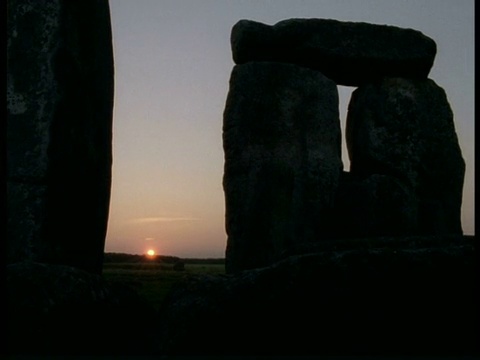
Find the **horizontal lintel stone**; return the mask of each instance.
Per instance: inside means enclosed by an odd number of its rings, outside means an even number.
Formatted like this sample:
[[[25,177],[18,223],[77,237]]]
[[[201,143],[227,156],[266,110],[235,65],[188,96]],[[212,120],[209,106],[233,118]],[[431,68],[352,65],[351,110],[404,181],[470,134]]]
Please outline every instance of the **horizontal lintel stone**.
[[[346,22],[329,19],[287,19],[272,26],[249,20],[241,20],[233,26],[231,36],[231,43],[234,63],[241,64],[253,61],[266,61],[292,63],[320,71],[339,85],[356,86],[383,77],[426,78],[432,68],[436,52],[436,42],[419,31],[387,25],[381,25],[358,22]]]

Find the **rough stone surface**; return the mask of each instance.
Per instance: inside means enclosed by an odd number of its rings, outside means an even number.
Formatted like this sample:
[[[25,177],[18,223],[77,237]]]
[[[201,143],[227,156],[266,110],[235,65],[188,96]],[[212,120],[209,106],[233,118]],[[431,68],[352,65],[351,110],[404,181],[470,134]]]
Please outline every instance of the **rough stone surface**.
[[[376,174],[361,178],[345,172],[341,178],[335,202],[335,226],[337,230],[333,237],[339,238],[348,237],[346,238],[372,236],[399,236],[411,234],[418,229],[417,217],[418,204],[415,189],[393,176]]]
[[[108,283],[100,276],[67,266],[26,262],[8,265],[6,269],[7,310],[8,322],[5,327],[8,335],[7,352],[13,356],[36,356],[105,355],[139,355],[152,349],[153,325],[151,318],[155,316],[155,311],[130,288]]]
[[[453,115],[444,90],[431,80],[412,80],[397,78],[386,78],[379,82],[362,86],[353,92],[348,111],[346,129],[346,137],[352,175],[361,178],[369,177],[375,174],[391,176],[400,181],[404,187],[412,189],[417,203],[417,209],[412,211],[412,216],[416,213],[416,228],[411,229],[414,234],[461,234],[461,207],[465,165],[458,142],[453,121]]]
[[[7,180],[8,231],[7,262],[29,260],[68,264],[94,272],[100,272],[104,245],[109,205],[112,155],[111,149],[113,96],[113,60],[112,39],[108,1],[90,0],[75,2],[55,0],[46,1],[24,0],[8,0],[7,25]]]
[[[328,226],[339,177],[343,167],[341,160],[341,139],[338,106],[338,92],[335,84],[318,72],[288,64],[261,62],[235,66],[232,72],[224,116],[223,133],[223,142],[225,154],[224,183],[226,206],[226,229],[228,236],[226,255],[227,273],[266,265],[281,258],[292,244],[320,240],[328,234]]]
[[[458,237],[423,237],[343,240],[317,244],[319,253],[294,256],[268,267],[244,271],[234,275],[194,277],[177,286],[170,294],[160,312],[159,352],[165,355],[351,355],[402,355],[470,355],[479,351],[478,341],[480,324],[478,309],[478,281],[475,270],[474,238]]]
[[[426,78],[433,64],[436,53],[436,45],[434,41],[420,32],[412,29],[405,29],[392,26],[350,22],[344,22],[328,19],[288,19],[271,26],[248,20],[241,20],[234,25],[231,35],[231,43],[234,63],[241,64],[251,61],[272,61],[292,63],[319,70],[340,85],[355,86],[383,77]]]

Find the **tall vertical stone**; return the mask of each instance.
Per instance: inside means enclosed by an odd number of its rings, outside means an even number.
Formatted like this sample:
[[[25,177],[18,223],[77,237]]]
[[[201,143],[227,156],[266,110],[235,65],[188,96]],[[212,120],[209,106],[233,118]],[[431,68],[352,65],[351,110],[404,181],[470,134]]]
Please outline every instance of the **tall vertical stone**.
[[[57,0],[8,0],[7,73],[7,186],[8,223],[7,258],[8,263],[26,260],[65,264],[97,273],[101,271],[110,197],[112,151],[113,71],[113,52],[109,5],[107,0],[85,0],[79,1]]]
[[[444,90],[431,80],[417,80],[398,78],[385,78],[380,81],[359,87],[352,95],[348,112],[346,130],[347,146],[351,163],[351,175],[363,180],[375,174],[396,178],[402,185],[404,209],[410,208],[410,212],[417,218],[409,233],[431,235],[462,234],[461,211],[462,195],[465,167],[454,126],[453,115]],[[385,212],[398,213],[398,207],[388,210],[388,205],[383,207],[383,217],[388,216]],[[404,215],[402,221],[408,218],[408,213]]]
[[[225,154],[224,185],[226,204],[226,230],[228,236],[226,254],[226,271],[231,273],[246,269],[265,266],[283,257],[293,245],[318,241],[328,234],[329,218],[339,177],[343,167],[341,160],[341,139],[338,104],[338,93],[335,83],[316,71],[289,64],[261,62],[234,66],[231,76],[223,123],[223,142]]]
[[[418,203],[413,188],[394,176],[382,174],[375,174],[360,176],[345,171],[340,179],[334,211],[337,229],[334,238],[361,238],[393,236],[404,236],[416,233],[418,226]]]

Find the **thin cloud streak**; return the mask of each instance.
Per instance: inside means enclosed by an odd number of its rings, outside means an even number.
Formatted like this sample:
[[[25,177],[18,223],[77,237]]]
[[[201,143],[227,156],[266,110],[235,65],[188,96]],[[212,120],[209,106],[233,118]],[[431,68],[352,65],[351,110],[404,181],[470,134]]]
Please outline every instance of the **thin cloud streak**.
[[[154,223],[159,222],[168,222],[189,221],[196,221],[200,220],[199,218],[185,217],[146,217],[144,218],[139,218],[131,219],[130,222],[136,224]]]

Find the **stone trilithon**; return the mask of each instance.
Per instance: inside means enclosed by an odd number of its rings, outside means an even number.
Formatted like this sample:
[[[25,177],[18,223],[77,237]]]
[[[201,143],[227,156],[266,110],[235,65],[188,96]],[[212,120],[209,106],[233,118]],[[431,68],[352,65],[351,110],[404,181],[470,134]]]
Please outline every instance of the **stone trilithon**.
[[[321,19],[289,19],[271,26],[243,19],[232,28],[231,41],[233,57],[236,64],[232,72],[224,115],[223,138],[225,157],[224,186],[226,205],[226,229],[227,233],[226,268],[230,273],[271,264],[292,253],[299,245],[312,244],[328,239],[389,236],[462,234],[460,213],[465,166],[455,131],[452,112],[443,89],[427,78],[436,54],[436,42],[418,31],[390,26]],[[349,105],[346,140],[351,164],[351,172],[344,172],[341,158],[337,85],[357,86]]]

